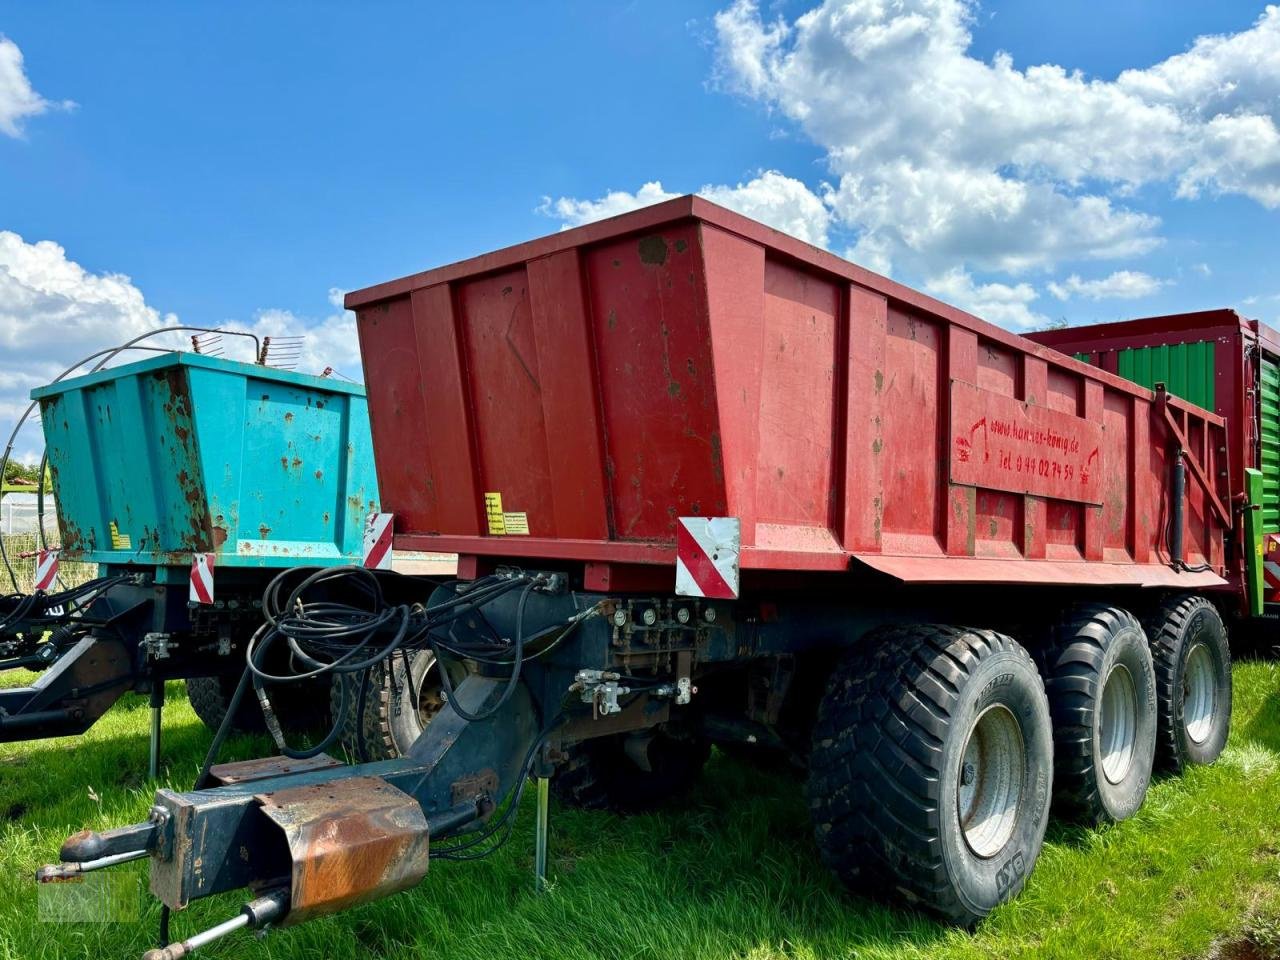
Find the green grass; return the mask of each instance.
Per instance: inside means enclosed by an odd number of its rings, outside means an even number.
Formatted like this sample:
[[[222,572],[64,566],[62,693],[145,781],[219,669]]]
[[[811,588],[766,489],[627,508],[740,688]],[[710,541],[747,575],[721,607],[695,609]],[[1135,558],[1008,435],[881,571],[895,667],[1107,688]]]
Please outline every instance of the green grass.
[[[677,810],[625,819],[606,814],[552,810],[551,891],[542,897],[532,892],[531,794],[512,842],[491,859],[477,863],[436,863],[416,891],[264,938],[239,934],[198,954],[209,958],[438,957],[459,960],[506,958],[728,958],[1113,957],[1280,956],[1280,663],[1241,663],[1235,669],[1236,708],[1230,745],[1219,763],[1155,782],[1138,817],[1118,826],[1089,830],[1054,824],[1031,883],[1021,898],[1001,908],[972,935],[940,926],[925,917],[845,897],[817,860],[799,784],[717,755],[690,801]],[[156,785],[145,780],[147,714],[144,700],[132,696],[81,739],[0,746],[0,896],[0,960],[66,957],[135,957],[152,944],[159,909],[147,900],[138,923],[54,924],[36,920],[34,869],[51,858],[66,835],[82,827],[107,827],[143,819]],[[174,684],[166,711],[165,784],[184,788],[196,772],[209,738]],[[243,897],[224,896],[200,903],[173,920],[177,937],[233,915]],[[266,741],[244,738],[229,743],[228,757],[265,753]],[[144,880],[144,863],[121,868]]]

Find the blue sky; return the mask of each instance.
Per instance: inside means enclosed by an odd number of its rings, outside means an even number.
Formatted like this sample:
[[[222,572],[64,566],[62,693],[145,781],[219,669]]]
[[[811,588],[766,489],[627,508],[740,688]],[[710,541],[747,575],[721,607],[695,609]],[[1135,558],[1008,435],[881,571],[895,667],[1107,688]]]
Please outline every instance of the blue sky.
[[[17,285],[0,308],[0,414],[80,342],[173,315],[188,323],[316,331],[317,348],[337,350],[346,329],[334,293],[471,255],[665,195],[709,188],[710,195],[1016,329],[1064,319],[1074,323],[1227,304],[1274,323],[1280,315],[1280,231],[1280,14],[1259,3],[1076,2],[1061,4],[911,0],[883,6],[864,0],[767,4],[654,0],[642,3],[434,4],[67,4],[9,3],[0,12],[0,31],[10,49],[8,83],[0,56],[0,233],[1,293]]]

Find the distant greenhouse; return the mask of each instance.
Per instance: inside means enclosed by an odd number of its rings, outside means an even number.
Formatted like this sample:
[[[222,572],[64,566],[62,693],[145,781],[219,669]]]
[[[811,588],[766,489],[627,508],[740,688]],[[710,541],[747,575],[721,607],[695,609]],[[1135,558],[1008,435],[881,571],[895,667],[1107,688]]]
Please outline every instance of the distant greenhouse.
[[[38,521],[38,499],[36,493],[19,493],[11,492],[5,494],[0,501],[0,533],[6,536],[30,534],[36,534]],[[56,506],[52,496],[46,496],[44,504],[44,525],[47,534],[57,530]]]

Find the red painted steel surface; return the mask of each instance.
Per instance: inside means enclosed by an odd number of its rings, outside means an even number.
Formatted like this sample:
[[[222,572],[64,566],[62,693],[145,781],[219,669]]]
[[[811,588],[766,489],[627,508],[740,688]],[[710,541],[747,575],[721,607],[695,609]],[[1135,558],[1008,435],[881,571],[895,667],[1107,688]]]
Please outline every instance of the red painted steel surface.
[[[1231,491],[1233,495],[1244,493],[1244,467],[1256,467],[1256,432],[1252,376],[1247,369],[1247,351],[1260,343],[1269,354],[1280,355],[1280,333],[1255,320],[1247,319],[1229,308],[1067,328],[1030,334],[1027,338],[1069,354],[1088,354],[1092,365],[1112,373],[1117,373],[1120,350],[1209,340],[1219,347],[1214,354],[1215,413],[1226,420],[1229,439],[1228,456],[1231,476],[1237,489]]]
[[[1246,500],[1244,468],[1257,468],[1258,440],[1254,390],[1256,359],[1251,353],[1260,346],[1270,355],[1280,355],[1280,333],[1256,320],[1247,319],[1229,308],[1059,329],[1029,334],[1028,339],[1068,354],[1088,355],[1090,364],[1113,374],[1118,370],[1121,350],[1207,341],[1214,343],[1214,385],[1215,413],[1225,420],[1227,473],[1230,483],[1220,494],[1226,504]],[[1224,573],[1243,596],[1245,576],[1243,526],[1229,533],[1236,547],[1227,558]]]
[[[583,562],[589,584],[603,589],[648,566],[672,578],[678,516],[734,516],[741,519],[742,567],[749,570],[844,570],[858,560],[910,580],[1034,581],[1051,569],[1051,582],[1122,583],[1184,582],[1164,566],[1169,443],[1149,392],[698,198],[686,197],[347,295],[357,313],[384,508],[395,513],[396,547],[462,553],[461,570],[476,569],[477,556]],[[1223,531],[1198,487],[1188,484],[1186,561],[1223,566]],[[1224,469],[1222,419],[1174,400],[1213,477]],[[483,495],[500,492],[504,510],[527,514],[528,536],[488,535]],[[986,447],[969,435],[969,460],[961,461],[957,438],[986,416]]]

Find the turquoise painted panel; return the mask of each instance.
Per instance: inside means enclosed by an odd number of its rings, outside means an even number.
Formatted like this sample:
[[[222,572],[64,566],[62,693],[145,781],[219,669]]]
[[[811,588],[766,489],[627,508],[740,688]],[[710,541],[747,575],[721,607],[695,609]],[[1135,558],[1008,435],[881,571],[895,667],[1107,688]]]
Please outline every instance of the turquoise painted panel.
[[[37,389],[59,515],[62,543],[66,557],[107,564],[187,565],[193,552],[215,552],[217,566],[267,567],[360,562],[364,518],[379,506],[365,393],[361,386],[187,353],[175,352]]]

